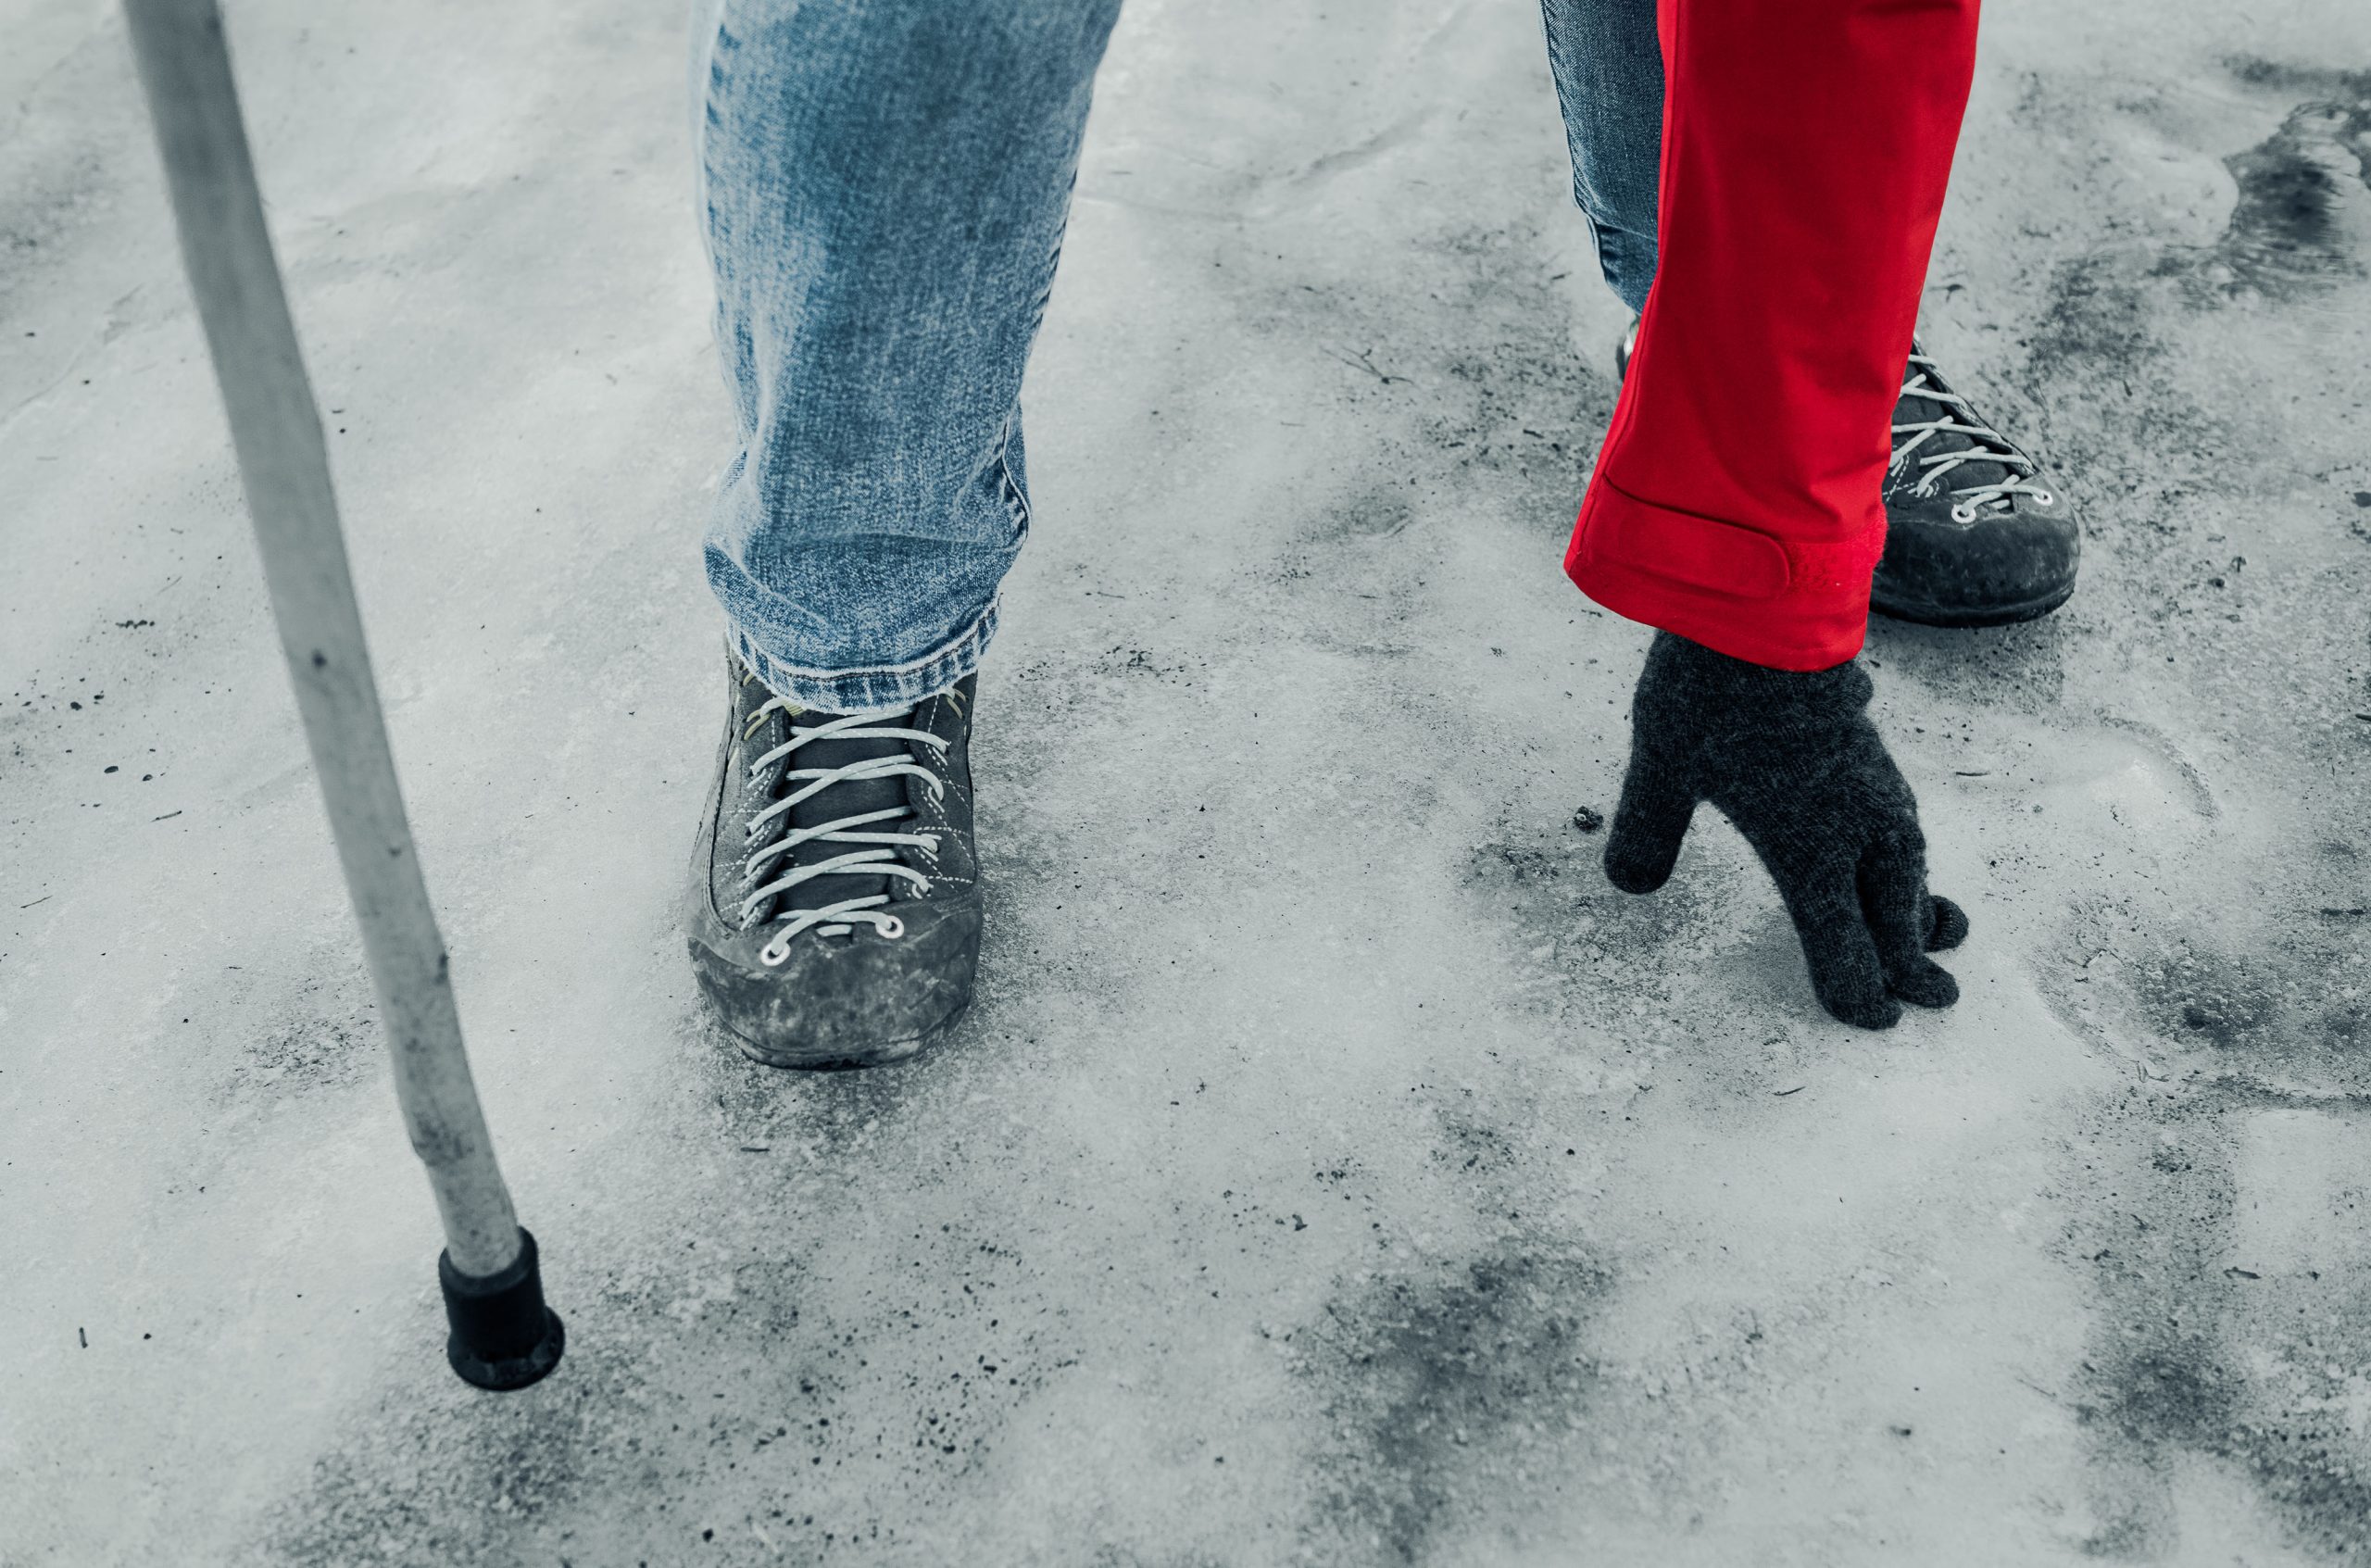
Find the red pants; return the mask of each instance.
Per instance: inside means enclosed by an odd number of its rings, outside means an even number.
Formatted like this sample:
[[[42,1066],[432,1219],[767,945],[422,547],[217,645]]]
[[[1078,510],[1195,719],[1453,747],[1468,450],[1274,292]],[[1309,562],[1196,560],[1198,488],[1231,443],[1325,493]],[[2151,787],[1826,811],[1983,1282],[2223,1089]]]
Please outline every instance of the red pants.
[[[1882,486],[1892,419],[1972,72],[1979,0],[1659,0],[1659,28],[1666,71],[1657,271],[1622,394],[1566,554],[1566,572],[1588,596],[1613,610],[1751,662],[1790,670],[1824,669],[1853,657],[1864,639],[1870,579],[1885,542]]]

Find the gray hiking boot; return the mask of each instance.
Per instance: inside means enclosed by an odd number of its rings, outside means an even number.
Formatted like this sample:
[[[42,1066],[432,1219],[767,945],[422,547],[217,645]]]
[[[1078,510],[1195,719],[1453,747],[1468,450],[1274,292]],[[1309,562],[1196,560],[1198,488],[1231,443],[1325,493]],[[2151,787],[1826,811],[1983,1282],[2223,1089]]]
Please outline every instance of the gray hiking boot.
[[[1883,494],[1888,521],[1887,546],[1873,581],[1871,608],[1892,618],[1940,627],[1984,627],[2032,620],[2054,610],[2074,593],[2079,566],[2081,532],[2063,491],[2048,482],[2034,459],[1984,419],[1922,347],[1914,343],[1892,422],[1894,444]]]
[[[878,1065],[912,1056],[964,1011],[971,999],[982,924],[967,743],[976,676],[905,711],[842,716],[801,709],[776,696],[735,657],[728,659],[732,701],[716,773],[695,852],[685,935],[702,994],[747,1056],[768,1065],[813,1069]]]

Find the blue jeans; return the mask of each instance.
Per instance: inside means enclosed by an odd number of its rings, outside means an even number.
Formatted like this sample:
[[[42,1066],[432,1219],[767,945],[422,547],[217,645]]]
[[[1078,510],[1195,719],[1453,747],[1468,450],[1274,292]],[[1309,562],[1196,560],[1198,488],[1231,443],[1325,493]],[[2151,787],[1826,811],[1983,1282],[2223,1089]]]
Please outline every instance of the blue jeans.
[[[1055,271],[1092,86],[1120,0],[709,0],[696,36],[694,88],[701,211],[718,299],[715,332],[737,412],[741,446],[724,471],[704,555],[736,650],[779,695],[829,712],[901,708],[950,686],[975,668],[996,628],[997,592],[1030,524],[1018,389]],[[1592,226],[1605,279],[1636,309],[1653,271],[1662,81],[1653,0],[1543,0],[1551,64],[1572,152],[1576,199]]]

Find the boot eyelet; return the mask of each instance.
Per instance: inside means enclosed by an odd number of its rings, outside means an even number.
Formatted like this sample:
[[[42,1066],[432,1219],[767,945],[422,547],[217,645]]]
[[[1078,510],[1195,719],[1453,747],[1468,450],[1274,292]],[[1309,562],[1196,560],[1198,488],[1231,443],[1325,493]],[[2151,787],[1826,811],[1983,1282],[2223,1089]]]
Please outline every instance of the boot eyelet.
[[[903,935],[906,928],[903,921],[899,917],[890,916],[876,922],[876,929],[879,935],[885,939],[896,940]]]
[[[760,951],[759,956],[760,960],[769,967],[778,967],[790,957],[788,947],[778,942],[772,942]]]
[[[1963,525],[1971,524],[1976,521],[1976,513],[1975,508],[1964,504],[1952,506],[1950,516],[1954,522]]]
[[[2054,498],[2050,491],[2038,489],[2031,493],[2034,500],[2040,506],[2049,506],[2053,504]]]

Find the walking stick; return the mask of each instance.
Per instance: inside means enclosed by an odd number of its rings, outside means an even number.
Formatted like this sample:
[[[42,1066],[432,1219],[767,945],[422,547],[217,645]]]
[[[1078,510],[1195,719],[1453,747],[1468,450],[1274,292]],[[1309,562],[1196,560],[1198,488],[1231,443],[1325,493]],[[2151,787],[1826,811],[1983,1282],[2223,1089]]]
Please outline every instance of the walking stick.
[[[563,1325],[544,1302],[535,1242],[517,1223],[472,1085],[442,944],[409,834],[349,573],[320,424],[270,245],[216,0],[124,0],[131,33],[168,178],[184,262],[224,403],[281,641],[387,1032],[396,1089],[412,1147],[425,1166],[447,1240],[438,1269],[450,1330],[446,1356],[461,1378],[486,1389],[521,1388],[548,1374],[563,1351]]]

